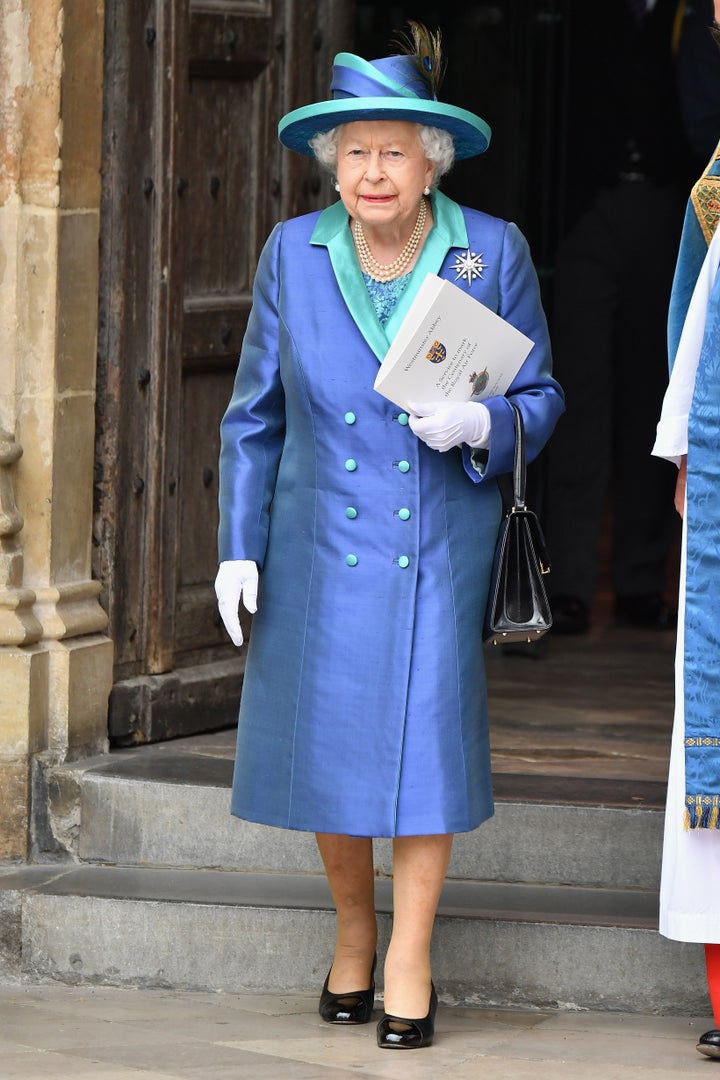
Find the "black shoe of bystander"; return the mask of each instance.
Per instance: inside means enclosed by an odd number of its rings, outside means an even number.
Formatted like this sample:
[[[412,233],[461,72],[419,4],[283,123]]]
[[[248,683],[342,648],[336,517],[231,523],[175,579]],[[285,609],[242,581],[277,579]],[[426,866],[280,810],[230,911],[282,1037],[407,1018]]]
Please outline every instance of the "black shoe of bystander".
[[[697,1044],[696,1049],[701,1053],[712,1058],[720,1059],[720,1029],[711,1029],[702,1035]]]
[[[615,603],[615,616],[617,625],[643,629],[673,630],[677,623],[677,612],[672,612],[659,594],[642,594],[631,596],[617,596]]]
[[[588,606],[576,597],[567,595],[553,597],[550,601],[553,619],[552,632],[555,633],[573,635],[588,632],[590,625],[590,614]]]

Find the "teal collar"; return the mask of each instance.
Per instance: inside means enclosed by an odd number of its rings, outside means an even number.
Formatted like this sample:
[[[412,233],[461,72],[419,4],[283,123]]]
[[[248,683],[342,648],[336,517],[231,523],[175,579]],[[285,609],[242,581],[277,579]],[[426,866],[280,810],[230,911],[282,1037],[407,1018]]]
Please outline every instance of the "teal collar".
[[[379,322],[368,293],[356,255],[348,223],[348,214],[341,200],[321,213],[310,239],[311,244],[327,247],[337,282],[352,317],[377,358],[382,361],[410,305],[427,273],[438,273],[449,249],[458,247],[467,248],[469,243],[465,222],[460,206],[438,191],[430,197],[434,222],[425,242],[408,284],[385,327]]]

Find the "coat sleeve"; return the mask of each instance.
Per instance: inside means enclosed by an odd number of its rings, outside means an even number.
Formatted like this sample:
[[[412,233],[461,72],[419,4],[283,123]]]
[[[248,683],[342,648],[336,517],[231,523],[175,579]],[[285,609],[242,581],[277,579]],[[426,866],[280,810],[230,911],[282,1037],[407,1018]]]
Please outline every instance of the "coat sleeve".
[[[463,445],[463,455],[466,471],[478,483],[512,471],[514,450],[514,417],[508,398],[512,398],[522,412],[526,434],[527,461],[532,461],[545,445],[565,407],[563,393],[559,385],[552,377],[551,351],[547,324],[541,301],[539,285],[527,242],[517,226],[508,222],[504,236],[500,263],[499,298],[498,314],[534,341],[533,347],[505,396],[491,397],[484,402],[491,414],[491,435],[489,451],[475,452]]]
[[[270,510],[285,433],[285,401],[280,372],[279,351],[279,258],[283,226],[277,225],[271,234],[260,257],[253,289],[253,302],[243,343],[232,396],[221,423],[221,444],[219,470],[219,516],[218,547],[220,560],[250,559],[262,566],[266,552]]]

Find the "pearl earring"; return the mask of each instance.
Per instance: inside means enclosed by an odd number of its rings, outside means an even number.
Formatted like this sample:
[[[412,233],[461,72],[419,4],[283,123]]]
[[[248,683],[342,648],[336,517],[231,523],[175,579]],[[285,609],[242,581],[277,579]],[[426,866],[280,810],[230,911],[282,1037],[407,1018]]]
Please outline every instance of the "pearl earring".
[[[425,186],[423,193],[424,196],[428,196],[430,194],[430,190],[429,186]]]
[[[336,180],[334,183],[334,188],[338,193],[340,190],[340,186],[338,182]]]

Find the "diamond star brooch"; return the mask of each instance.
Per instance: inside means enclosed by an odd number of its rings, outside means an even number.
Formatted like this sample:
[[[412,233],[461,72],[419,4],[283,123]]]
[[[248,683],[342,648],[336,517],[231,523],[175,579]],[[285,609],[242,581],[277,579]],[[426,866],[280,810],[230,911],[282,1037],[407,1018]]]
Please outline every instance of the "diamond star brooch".
[[[467,251],[461,253],[456,256],[456,262],[449,267],[456,272],[456,280],[465,278],[469,284],[476,278],[482,278],[482,271],[486,268],[488,264],[483,262],[483,253],[478,254],[471,252],[468,247]]]

